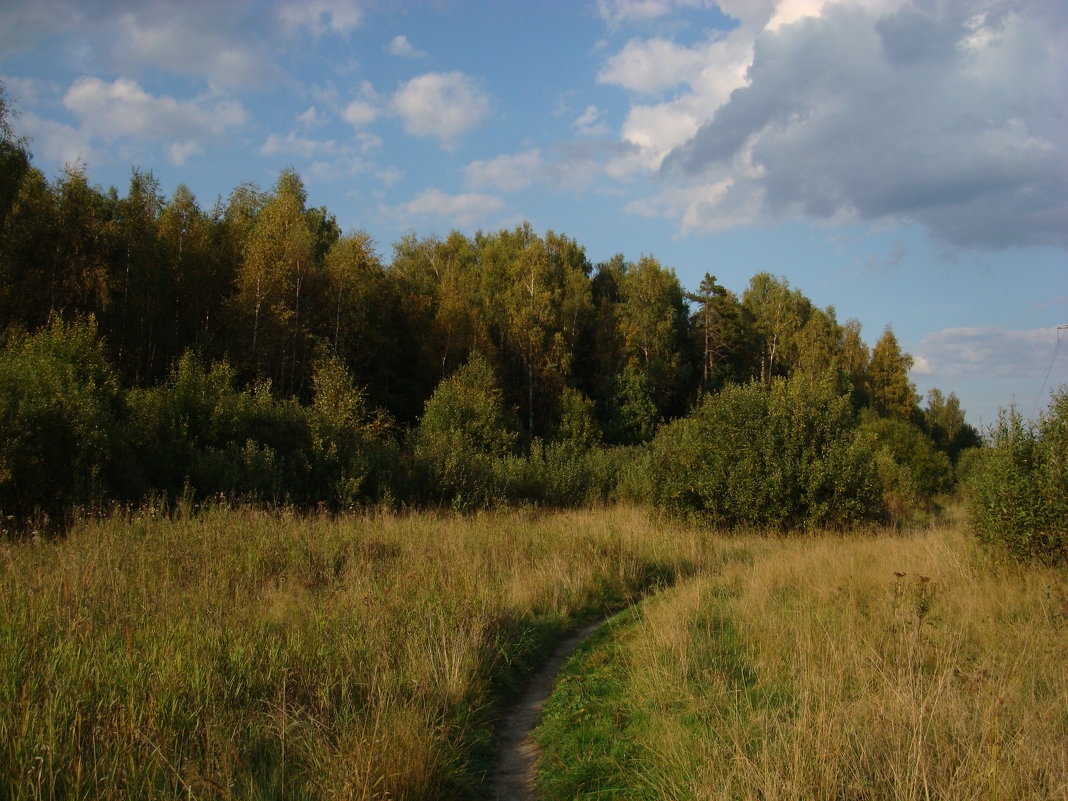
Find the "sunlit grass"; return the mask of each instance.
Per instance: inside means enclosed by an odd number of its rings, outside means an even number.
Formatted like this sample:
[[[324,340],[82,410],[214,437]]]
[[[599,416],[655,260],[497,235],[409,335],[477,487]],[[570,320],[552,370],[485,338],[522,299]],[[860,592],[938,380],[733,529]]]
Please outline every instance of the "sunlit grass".
[[[502,702],[552,641],[574,622],[701,567],[710,553],[697,532],[666,536],[639,511],[624,509],[549,515],[506,511],[465,518],[430,514],[333,517],[219,508],[172,520],[146,513],[79,525],[63,540],[6,544],[0,554],[0,798],[438,798],[479,796],[491,760],[491,731]]]
[[[550,699],[543,741],[550,747],[542,766],[547,783],[568,787],[558,798],[592,797],[609,779],[588,776],[581,785],[563,783],[572,748],[589,758],[589,744],[568,743],[567,732],[578,731],[567,705],[611,721],[613,748],[628,758],[603,764],[604,774],[628,789],[617,798],[800,799],[1061,799],[1068,791],[1068,580],[1064,571],[994,564],[983,557],[955,526],[905,535],[734,540],[739,558],[722,561],[720,571],[687,580],[642,604],[633,622],[617,628],[605,647],[615,654],[613,664],[598,670],[623,676],[612,693],[588,696],[595,710],[570,699]],[[589,683],[589,664],[571,668]]]

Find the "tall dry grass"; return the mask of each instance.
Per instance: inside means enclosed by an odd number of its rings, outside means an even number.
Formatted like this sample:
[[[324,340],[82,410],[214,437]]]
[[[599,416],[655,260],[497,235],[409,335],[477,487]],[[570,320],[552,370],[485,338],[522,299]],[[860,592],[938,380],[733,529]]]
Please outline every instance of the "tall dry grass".
[[[957,526],[904,535],[736,541],[740,558],[724,563],[719,574],[696,577],[644,603],[634,626],[616,637],[628,679],[616,711],[632,720],[624,729],[640,756],[627,770],[634,798],[773,799],[1064,799],[1068,790],[1068,576],[1059,570],[994,564],[986,559]]]
[[[504,512],[465,518],[427,514],[332,517],[219,508],[171,520],[147,512],[81,524],[63,540],[0,545],[0,797],[11,799],[204,798],[457,798],[478,796],[489,763],[492,725],[502,697],[553,638],[591,611],[618,604],[653,584],[700,567],[708,552],[699,536],[665,537],[635,509],[541,515]]]

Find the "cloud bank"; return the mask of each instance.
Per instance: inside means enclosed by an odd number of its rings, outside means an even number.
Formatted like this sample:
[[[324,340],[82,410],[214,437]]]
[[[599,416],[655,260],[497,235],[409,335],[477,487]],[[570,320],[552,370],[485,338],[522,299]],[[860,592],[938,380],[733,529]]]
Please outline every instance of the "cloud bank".
[[[676,218],[683,232],[720,230],[730,226],[793,217],[822,221],[919,222],[938,240],[953,246],[1000,249],[1036,245],[1068,245],[1068,5],[1010,0],[916,3],[899,0],[865,0],[861,2],[783,0],[763,3],[720,3],[725,12],[738,15],[740,25],[729,33],[715,32],[705,42],[685,47],[663,39],[633,40],[605,63],[598,80],[625,88],[635,96],[621,137],[642,149],[647,167],[657,169],[664,186],[657,195],[630,204],[633,213]]]

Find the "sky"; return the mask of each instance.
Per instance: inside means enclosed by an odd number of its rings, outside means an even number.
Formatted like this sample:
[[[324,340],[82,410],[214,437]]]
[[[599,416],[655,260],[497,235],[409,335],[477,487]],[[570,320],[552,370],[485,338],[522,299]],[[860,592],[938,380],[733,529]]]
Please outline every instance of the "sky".
[[[921,394],[933,387],[958,394],[972,424],[989,425],[1010,404],[1030,418],[1045,408],[1050,390],[1068,381],[1068,283],[1068,6],[1061,0],[428,0],[4,0],[0,5],[0,75],[37,165],[54,179],[68,162],[84,162],[91,182],[126,192],[132,166],[152,170],[168,197],[183,182],[207,210],[243,181],[269,188],[286,166],[303,175],[310,205],[328,207],[344,230],[368,231],[387,262],[400,236],[500,230],[529,221],[538,232],[553,230],[579,241],[592,262],[649,255],[675,270],[684,287],[695,290],[706,271],[738,294],[760,270],[784,277],[820,307],[834,306],[839,320],[858,319],[871,346],[889,325],[915,362],[911,376]]]

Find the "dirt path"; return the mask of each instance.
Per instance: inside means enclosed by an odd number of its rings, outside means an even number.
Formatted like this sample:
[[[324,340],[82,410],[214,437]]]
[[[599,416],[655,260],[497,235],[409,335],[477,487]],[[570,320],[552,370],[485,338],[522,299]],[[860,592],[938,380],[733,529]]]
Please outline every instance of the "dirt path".
[[[583,641],[593,634],[609,618],[601,617],[577,631],[561,643],[551,657],[532,678],[524,696],[509,712],[498,729],[499,762],[494,777],[493,797],[499,801],[537,801],[534,783],[534,771],[539,750],[530,737],[542,707],[552,692],[556,676],[567,660]]]

